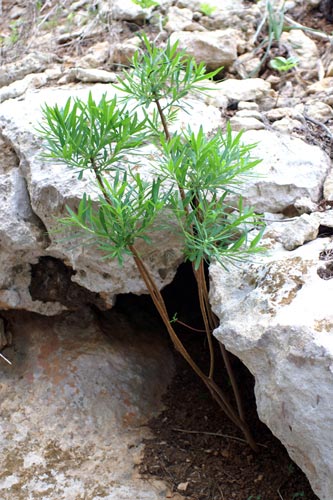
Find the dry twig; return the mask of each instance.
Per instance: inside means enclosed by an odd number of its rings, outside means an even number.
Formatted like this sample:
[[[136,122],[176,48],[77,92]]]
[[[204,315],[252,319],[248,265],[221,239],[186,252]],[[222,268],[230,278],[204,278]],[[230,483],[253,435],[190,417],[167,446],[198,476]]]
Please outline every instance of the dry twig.
[[[211,436],[221,437],[232,440],[240,442],[246,444],[248,444],[246,440],[238,437],[220,433],[216,433],[207,431],[196,431],[184,429],[174,428],[172,430],[176,432],[178,432],[190,434],[199,434]],[[269,447],[265,445],[260,443],[255,443],[259,446],[266,448],[268,448]]]

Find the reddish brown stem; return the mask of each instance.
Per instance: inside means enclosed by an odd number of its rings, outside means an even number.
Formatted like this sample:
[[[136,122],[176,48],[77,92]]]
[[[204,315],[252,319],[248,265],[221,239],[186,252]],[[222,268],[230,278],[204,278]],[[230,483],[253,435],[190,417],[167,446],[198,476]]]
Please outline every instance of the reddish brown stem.
[[[133,245],[129,245],[129,249],[134,259],[134,261],[151,297],[156,308],[160,315],[172,341],[175,347],[206,386],[210,392],[213,398],[224,412],[236,426],[241,429],[245,437],[251,448],[256,452],[257,446],[246,423],[237,415],[225,395],[213,380],[213,364],[212,362],[208,378],[192,358],[180,340],[171,324],[165,304],[164,300],[150,273],[143,262],[136,249]],[[211,319],[206,313],[209,309],[207,302],[207,293],[204,272],[202,262],[198,276],[198,285],[200,302],[200,306],[203,313],[206,331],[209,332],[208,339],[211,358],[213,360],[213,355],[210,330],[209,328]],[[112,202],[105,188],[102,176],[100,175],[93,158],[91,161],[96,178],[102,192],[105,201],[112,206]],[[162,127],[165,127],[166,137],[170,139],[165,119]],[[156,101],[162,120],[163,112],[158,101]]]

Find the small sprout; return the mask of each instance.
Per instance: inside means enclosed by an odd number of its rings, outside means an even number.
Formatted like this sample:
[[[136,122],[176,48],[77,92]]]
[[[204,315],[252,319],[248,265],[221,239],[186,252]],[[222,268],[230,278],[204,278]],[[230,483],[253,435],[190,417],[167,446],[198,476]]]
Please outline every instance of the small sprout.
[[[216,9],[216,7],[211,5],[208,3],[201,3],[199,9],[203,14],[207,16],[211,16]]]
[[[287,58],[287,59],[281,56],[273,58],[270,62],[269,65],[271,68],[280,72],[285,72],[297,66],[298,60],[296,57],[291,57]]]
[[[144,9],[149,9],[147,8],[153,7],[159,5],[159,2],[158,2],[154,0],[132,0],[133,3],[139,6]]]
[[[292,499],[293,500],[299,499],[300,498],[304,498],[305,496],[304,492],[302,490],[301,492],[297,492],[293,494]]]

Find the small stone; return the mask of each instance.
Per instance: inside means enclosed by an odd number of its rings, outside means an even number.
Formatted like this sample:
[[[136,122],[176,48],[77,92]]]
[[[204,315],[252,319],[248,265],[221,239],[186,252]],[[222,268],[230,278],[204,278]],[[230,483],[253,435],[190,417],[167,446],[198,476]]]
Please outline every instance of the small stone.
[[[177,489],[180,491],[186,491],[189,485],[189,484],[188,480],[187,482],[183,482],[178,484]]]
[[[286,117],[282,119],[275,121],[273,125],[273,128],[281,133],[289,133],[293,131],[295,129],[300,128],[302,127],[302,123],[300,121],[291,119],[291,118]]]
[[[182,31],[194,31],[190,28],[195,28],[194,24],[195,24],[203,30],[205,29],[196,23],[193,22],[193,12],[189,9],[186,8],[170,7],[167,13],[167,18],[168,20],[164,28],[169,32]]]
[[[242,101],[238,102],[238,110],[258,110],[259,108],[258,104],[254,102],[248,101]]]
[[[270,84],[263,80],[258,78],[240,80],[232,79],[225,80],[216,84],[216,93],[221,94],[225,96],[230,100],[241,101],[259,101],[263,98],[272,95],[273,92]]]
[[[258,57],[254,57],[248,53],[240,55],[235,62],[232,67],[240,77],[244,79],[253,76],[257,76],[259,70],[261,65],[261,61]]]
[[[256,110],[252,109],[244,109],[237,111],[237,112],[235,116],[239,118],[254,118],[260,121],[262,118],[262,116],[260,112]]]
[[[94,83],[98,82],[105,83],[117,82],[117,77],[115,73],[107,71],[101,69],[85,68],[73,68],[72,72],[74,79],[80,81],[87,83]]]
[[[273,87],[280,84],[281,80],[281,78],[279,76],[275,75],[272,74],[271,76],[270,74],[266,80],[267,81],[273,86],[271,87]]]
[[[249,117],[240,117],[236,115],[230,119],[230,123],[233,130],[237,131],[242,130],[256,130],[265,129],[265,125],[262,122],[255,118]]]
[[[131,21],[143,21],[146,19],[148,19],[152,11],[152,7],[145,9],[136,4],[130,0],[113,0],[112,5],[112,19],[116,20]]]
[[[265,114],[266,118],[271,121],[276,121],[287,117],[290,118],[302,119],[302,115],[299,110],[289,107],[278,107],[280,108],[276,108],[266,111]]]
[[[141,40],[137,37],[131,38],[119,43],[114,44],[110,53],[110,57],[109,62],[111,64],[113,63],[121,65],[128,65],[134,54],[138,49]]]
[[[237,47],[239,34],[236,30],[230,29],[207,32],[192,32],[178,31],[171,34],[170,39],[171,45],[178,41],[179,43],[179,49],[185,49],[189,56],[193,56],[197,63],[203,62],[210,71],[222,67],[228,67],[237,59]]]
[[[323,92],[326,93],[333,93],[333,77],[327,77],[307,87],[307,93],[310,94]]]
[[[80,58],[79,63],[80,67],[89,68],[96,68],[104,64],[109,58],[112,47],[107,41],[97,43],[90,47],[83,57]]]
[[[319,100],[316,100],[306,104],[305,111],[307,116],[323,123],[324,123],[333,117],[333,111],[331,106]]]

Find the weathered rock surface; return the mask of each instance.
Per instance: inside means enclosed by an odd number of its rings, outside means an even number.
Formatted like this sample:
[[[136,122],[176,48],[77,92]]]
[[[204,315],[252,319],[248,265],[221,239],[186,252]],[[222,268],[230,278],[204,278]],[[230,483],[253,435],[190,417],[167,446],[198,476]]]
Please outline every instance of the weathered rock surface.
[[[276,213],[285,211],[288,207],[293,206],[296,200],[304,196],[310,198],[313,202],[317,202],[321,199],[323,186],[326,176],[331,168],[331,159],[319,147],[310,145],[300,139],[266,130],[252,131],[244,132],[243,139],[245,144],[258,143],[254,154],[263,161],[255,169],[257,176],[246,182],[243,193],[245,203],[256,208],[259,212],[271,212]]]
[[[61,260],[74,271],[71,280],[93,293],[102,295],[106,308],[113,304],[114,296],[120,293],[146,293],[146,288],[139,276],[134,263],[130,257],[125,258],[124,268],[120,267],[117,261],[102,261],[96,249],[84,248],[75,241],[57,232],[59,225],[58,219],[66,215],[66,204],[74,210],[85,191],[96,197],[96,188],[88,174],[80,182],[75,172],[62,163],[55,163],[42,157],[42,142],[37,137],[36,128],[41,117],[41,109],[46,103],[64,105],[69,97],[86,99],[90,90],[97,102],[106,91],[111,99],[116,92],[111,85],[100,85],[79,88],[51,89],[28,93],[25,99],[5,101],[1,106],[0,126],[7,142],[14,148],[19,159],[19,167],[15,175],[18,180],[9,182],[7,173],[6,179],[9,203],[7,203],[0,219],[0,235],[2,223],[4,231],[8,231],[8,227],[17,228],[18,219],[22,227],[19,236],[14,229],[10,249],[1,254],[3,269],[0,292],[1,308],[6,309],[10,308],[24,309],[42,313],[55,314],[63,310],[66,306],[58,301],[39,300],[31,296],[31,266],[46,256]],[[154,245],[140,247],[145,256],[145,262],[150,267],[156,282],[161,288],[172,280],[178,266],[183,259],[179,235],[171,228],[169,232],[154,232]],[[201,125],[208,131],[217,127],[220,122],[220,113],[218,109],[199,100],[189,99],[187,112],[181,110],[178,121],[173,126],[178,129],[185,128],[191,119],[195,123],[194,130]],[[25,210],[23,215],[14,210],[15,205],[22,205],[24,196]],[[142,165],[147,175],[151,175],[148,165]],[[148,147],[147,154],[153,151]],[[29,212],[29,218],[25,212]]]
[[[107,337],[86,310],[76,314],[53,319],[25,314],[11,319],[15,348],[5,350],[13,365],[9,366],[2,362],[0,368],[0,390],[1,408],[0,431],[0,496],[2,500],[22,500],[41,498],[51,500],[135,500],[156,500],[166,497],[167,487],[161,482],[140,480],[134,468],[142,450],[142,439],[148,434],[143,424],[160,409],[160,398],[173,372],[173,363],[170,353],[156,331],[144,332],[134,331],[120,315],[108,318]]]
[[[200,24],[193,22],[192,17],[193,19],[193,12],[189,9],[183,8],[181,9],[177,7],[170,7],[168,11],[168,20],[165,26],[165,29],[170,32],[177,31],[186,31],[205,30]]]
[[[242,80],[235,80],[229,79],[217,83],[212,97],[222,95],[228,98],[229,101],[252,101],[259,102],[265,98],[274,96],[274,91],[272,91],[270,83],[258,78],[250,78]]]
[[[26,55],[17,62],[9,63],[2,68],[0,79],[0,87],[8,85],[13,82],[21,79],[30,74],[39,72],[46,69],[49,65],[53,58],[50,53],[35,52]]]
[[[333,250],[331,238],[318,239],[291,252],[280,249],[272,250],[260,264],[244,265],[225,273],[218,265],[211,266],[211,303],[221,322],[220,326],[215,332],[215,336],[249,368],[256,380],[255,391],[259,417],[285,445],[291,457],[305,472],[315,492],[321,500],[331,500],[333,488],[333,443],[331,438],[333,423],[332,405],[333,395],[333,316],[331,304],[333,289]]]
[[[53,165],[41,157],[41,141],[36,139],[36,127],[41,116],[40,111],[43,102],[54,103],[59,99],[63,103],[73,92],[52,91],[42,95],[37,99],[29,99],[20,103],[15,101],[3,103],[2,119],[3,133],[15,148],[20,160],[20,172],[15,173],[20,182],[10,182],[6,174],[6,183],[10,205],[3,213],[2,224],[5,232],[10,227],[17,226],[18,216],[12,206],[16,204],[22,206],[22,198],[25,204],[25,212],[31,211],[30,222],[26,223],[26,217],[20,217],[24,229],[17,234],[15,244],[9,251],[8,258],[4,264],[4,269],[13,268],[18,265],[16,253],[25,250],[25,256],[22,263],[22,256],[19,257],[20,264],[28,264],[19,273],[20,281],[26,285],[20,287],[13,279],[8,271],[2,274],[4,292],[8,295],[8,290],[17,292],[15,296],[16,307],[42,312],[39,303],[29,299],[30,267],[28,263],[35,264],[39,257],[47,255],[63,259],[76,268],[79,281],[89,281],[94,292],[98,292],[98,282],[109,283],[112,287],[118,282],[117,289],[126,276],[116,264],[113,271],[108,264],[102,264],[103,270],[97,271],[96,266],[91,259],[94,252],[82,268],[79,263],[84,253],[83,248],[74,250],[75,242],[67,243],[67,250],[63,251],[52,237],[53,243],[50,248],[50,241],[43,247],[35,244],[36,237],[30,236],[31,231],[39,233],[39,239],[45,241],[45,233],[51,233],[58,225],[56,218],[65,215],[65,204],[73,206],[85,190],[90,189],[88,180],[79,182],[75,173],[62,164]],[[129,263],[131,268],[126,275],[129,280],[129,287],[139,292],[144,290],[136,275],[133,264]],[[2,308],[13,308],[14,298],[6,302],[2,296]],[[170,255],[176,269],[180,256],[176,252]],[[64,308],[52,307],[53,314]],[[75,95],[86,95],[88,91],[84,90]],[[112,304],[112,294],[105,300]],[[162,275],[162,262],[158,266]],[[107,88],[101,87],[99,95]],[[5,254],[1,253],[1,258],[5,260]],[[22,106],[19,114],[16,108]],[[100,274],[102,282],[96,277]],[[103,290],[108,294],[111,290]],[[155,259],[153,254],[151,260]]]
[[[209,32],[191,32],[181,31],[173,32],[170,37],[171,43],[179,42],[179,48],[184,50],[195,59],[197,63],[203,62],[209,70],[213,70],[222,66],[227,67],[231,65],[237,58],[237,47],[240,42],[239,33],[232,29],[220,30]]]
[[[310,78],[318,74],[320,60],[318,50],[316,43],[301,30],[292,30],[287,33],[282,33],[281,40],[288,49],[291,56],[295,57],[298,61],[298,66],[301,72],[302,78]]]

